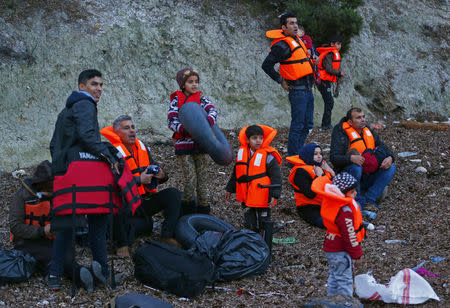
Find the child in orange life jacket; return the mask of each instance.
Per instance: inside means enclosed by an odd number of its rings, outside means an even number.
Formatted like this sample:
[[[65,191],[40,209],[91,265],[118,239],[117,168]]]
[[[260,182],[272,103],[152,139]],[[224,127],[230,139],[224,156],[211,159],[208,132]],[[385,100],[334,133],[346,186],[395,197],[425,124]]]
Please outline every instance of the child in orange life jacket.
[[[358,203],[354,200],[356,193],[357,180],[348,173],[344,172],[335,176],[332,183],[325,177],[320,177],[314,180],[311,189],[323,197],[321,213],[327,233],[323,247],[329,264],[330,270],[328,281],[328,296],[339,294],[353,296],[352,266],[361,265],[363,253],[360,244],[365,235],[365,231],[361,211]]]
[[[311,185],[314,179],[321,176],[325,176],[329,179],[335,176],[333,169],[327,164],[322,155],[322,148],[318,145],[313,143],[305,145],[301,148],[298,155],[286,157],[286,160],[294,165],[289,176],[289,181],[293,188],[294,188],[297,212],[301,218],[310,224],[324,229],[323,220],[320,214],[322,199],[323,198],[311,190]]]
[[[270,208],[274,206],[281,193],[281,175],[279,166],[282,161],[281,156],[277,150],[269,146],[278,131],[268,126],[262,125],[253,125],[248,127],[244,127],[239,134],[239,140],[241,144],[237,154],[236,163],[234,167],[232,175],[226,187],[226,193],[225,197],[226,201],[230,201],[231,193],[236,193],[236,200],[248,209],[244,214],[244,221],[245,227],[256,232],[261,232],[263,229],[263,224],[270,221]],[[266,239],[270,247],[271,240],[271,235],[269,235],[270,239]]]
[[[207,119],[212,127],[217,120],[217,111],[207,97],[203,96],[198,87],[199,83],[199,73],[191,68],[186,68],[179,71],[176,76],[176,80],[181,90],[171,93],[170,100],[170,105],[168,115],[168,125],[170,129],[174,131],[173,137],[175,141],[175,154],[179,163],[182,168],[184,185],[183,196],[183,214],[196,212],[205,214],[209,214],[210,210],[208,190],[205,184],[208,180],[207,175],[208,154],[203,150],[199,144],[195,142],[184,128],[178,117],[178,113],[183,104],[190,102],[196,102],[204,109],[207,114]],[[197,206],[194,200],[195,192],[197,196]]]

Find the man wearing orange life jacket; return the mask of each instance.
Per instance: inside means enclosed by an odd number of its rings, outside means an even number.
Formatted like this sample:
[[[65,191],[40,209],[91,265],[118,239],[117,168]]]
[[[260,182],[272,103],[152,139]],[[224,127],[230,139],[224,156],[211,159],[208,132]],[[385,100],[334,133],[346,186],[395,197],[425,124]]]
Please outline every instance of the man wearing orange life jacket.
[[[300,217],[311,225],[324,228],[323,220],[320,214],[322,199],[323,198],[311,190],[311,186],[314,179],[321,176],[325,176],[330,179],[335,175],[333,170],[329,166],[323,158],[321,147],[316,144],[307,144],[301,148],[298,155],[286,157],[286,160],[294,165],[289,176],[289,181],[294,190],[297,211]]]
[[[353,296],[352,262],[356,267],[362,264],[362,258],[363,253],[360,244],[365,236],[365,230],[360,208],[358,204],[354,199],[356,195],[357,180],[345,171],[335,176],[332,183],[326,176],[319,177],[314,180],[311,189],[322,197],[322,204],[321,213],[327,232],[323,247],[329,264],[330,270],[328,281],[328,296],[339,294]]]
[[[318,85],[318,88],[322,96],[324,103],[324,111],[321,124],[321,130],[327,130],[332,128],[331,121],[331,116],[334,103],[332,92],[332,83],[336,84],[339,78],[345,76],[345,72],[340,71],[341,60],[341,56],[339,52],[341,50],[342,42],[342,36],[336,35],[330,39],[330,47],[320,47],[316,49],[320,53],[318,67],[321,81]]]
[[[273,40],[270,52],[263,62],[262,67],[265,72],[275,81],[280,84],[287,91],[289,91],[289,99],[291,107],[291,122],[288,139],[288,155],[296,155],[304,143],[309,133],[309,130],[313,127],[314,99],[311,89],[313,84],[313,71],[312,64],[304,44],[298,36],[299,28],[296,16],[287,12],[280,17],[281,29],[267,31],[265,35]],[[275,71],[274,67],[276,63],[280,63],[279,72]]]
[[[270,144],[278,131],[268,126],[262,125],[253,125],[243,128],[240,132],[239,137],[239,141],[241,145],[238,151],[235,164],[232,175],[227,183],[225,199],[230,202],[231,193],[236,193],[236,200],[248,209],[244,214],[245,227],[256,232],[261,232],[264,228],[264,224],[270,221],[270,208],[274,206],[281,193],[281,175],[279,166],[282,161],[281,155]],[[269,248],[271,242],[271,237],[269,244]]]
[[[393,163],[394,156],[387,146],[382,142],[377,133],[366,126],[365,113],[359,108],[351,108],[346,115],[334,128],[332,133],[331,142],[330,159],[335,169],[339,172],[343,170],[349,173],[356,178],[358,182],[356,200],[364,210],[367,205],[371,205],[373,211],[379,207],[375,202],[382,195],[383,191],[391,181],[397,169]],[[375,172],[366,174],[362,172],[365,161],[365,156],[376,148],[381,148],[385,154],[385,157]]]
[[[23,187],[18,190],[14,195],[9,209],[9,223],[11,234],[11,240],[14,246],[14,249],[21,250],[30,254],[36,259],[38,268],[45,275],[47,274],[51,258],[53,241],[55,237],[50,230],[51,225],[50,218],[50,200],[52,188],[52,180],[51,165],[49,161],[43,161],[37,167],[32,177],[22,181]],[[79,286],[81,282],[87,290],[92,290],[93,286],[93,278],[88,269],[75,263],[76,268],[75,273],[75,281]],[[69,277],[73,276],[72,260],[73,256],[70,251],[67,251],[64,263],[64,273]]]
[[[101,129],[101,133],[120,152],[130,168],[136,180],[142,200],[141,210],[136,211],[136,216],[148,221],[146,225],[142,220],[132,218],[142,227],[129,226],[132,228],[127,232],[116,232],[119,233],[130,233],[128,238],[123,240],[117,245],[128,243],[127,246],[133,242],[135,233],[141,233],[152,229],[152,216],[161,211],[164,212],[165,219],[161,228],[161,240],[172,245],[177,245],[174,235],[176,224],[180,215],[181,199],[181,192],[174,188],[167,188],[157,192],[156,186],[167,181],[168,177],[162,169],[158,167],[159,171],[155,174],[147,170],[147,166],[151,168],[157,165],[150,153],[150,149],[140,140],[136,136],[136,129],[131,117],[127,115],[122,115],[117,118],[112,125]],[[128,222],[121,221],[122,228],[127,229]],[[123,251],[126,256],[127,254],[123,245]]]

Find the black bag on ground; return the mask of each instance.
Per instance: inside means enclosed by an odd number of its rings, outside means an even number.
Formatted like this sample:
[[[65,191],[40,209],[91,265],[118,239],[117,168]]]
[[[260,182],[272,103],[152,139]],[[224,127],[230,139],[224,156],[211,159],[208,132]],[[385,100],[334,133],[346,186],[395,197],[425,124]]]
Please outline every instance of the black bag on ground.
[[[19,250],[4,250],[0,248],[0,284],[7,282],[20,282],[27,281],[36,270],[37,263],[34,257],[29,254]]]
[[[107,307],[114,308],[128,308],[132,307],[141,308],[173,308],[172,305],[159,299],[143,294],[127,293],[121,296],[117,296],[114,301],[114,305],[110,305]]]
[[[140,281],[158,289],[164,290],[183,297],[194,297],[201,293],[205,287],[207,283],[215,281],[215,271],[213,262],[204,256],[188,251],[174,247],[164,243],[153,241],[147,241],[144,245],[137,249],[133,259],[135,266],[135,277]]]
[[[229,281],[239,279],[244,277],[260,275],[266,272],[270,264],[270,250],[266,243],[259,234],[249,230],[227,230],[222,234],[216,231],[206,231],[199,235],[196,240],[192,249],[202,255],[206,256],[213,261],[216,267],[216,275],[218,281]]]

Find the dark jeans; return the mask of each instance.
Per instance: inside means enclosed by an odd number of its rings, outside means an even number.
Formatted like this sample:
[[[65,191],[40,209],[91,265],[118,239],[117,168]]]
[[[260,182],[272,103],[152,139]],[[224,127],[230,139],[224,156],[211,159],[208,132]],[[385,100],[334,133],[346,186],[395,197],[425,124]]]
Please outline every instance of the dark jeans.
[[[141,205],[136,211],[135,215],[131,217],[125,217],[121,215],[115,219],[114,228],[115,239],[117,247],[127,246],[131,245],[136,237],[141,234],[152,232],[153,223],[152,216],[161,211],[163,211],[165,219],[161,227],[161,238],[175,237],[175,228],[181,213],[181,193],[178,189],[172,188],[167,188],[148,196],[143,196]]]
[[[106,233],[108,225],[108,221],[109,215],[104,214],[94,215],[87,215],[88,223],[88,232],[89,244],[92,254],[94,260],[100,263],[102,267],[102,272],[105,277],[109,277],[109,273],[107,261],[107,250],[106,243],[107,245]],[[64,262],[65,254],[68,250],[72,252],[72,231],[70,228],[66,230],[58,232],[54,241],[52,251],[52,256],[49,271],[50,275],[61,276],[64,270]]]
[[[309,204],[307,205],[297,206],[297,212],[302,219],[311,225],[322,228],[324,229],[325,227],[323,223],[323,219],[320,213],[321,208],[320,205],[317,205]]]
[[[334,106],[334,99],[332,93],[332,83],[329,81],[322,81],[318,86],[318,88],[322,96],[324,103],[324,111],[321,124],[321,127],[324,128],[331,126],[331,120],[332,110]]]
[[[294,89],[289,92],[289,99],[291,106],[291,122],[288,139],[288,155],[297,155],[300,149],[304,144],[310,130],[313,126],[314,114],[314,98],[311,90],[300,90]]]
[[[386,170],[384,169],[379,169],[375,172],[370,174],[362,174],[362,167],[355,164],[351,164],[344,168],[344,170],[354,176],[358,181],[357,191],[357,195],[355,199],[360,205],[364,209],[366,201],[375,202],[382,193],[385,187],[390,183],[392,179],[395,174],[396,168],[393,163],[390,168]],[[362,191],[366,191],[364,195],[362,195]]]

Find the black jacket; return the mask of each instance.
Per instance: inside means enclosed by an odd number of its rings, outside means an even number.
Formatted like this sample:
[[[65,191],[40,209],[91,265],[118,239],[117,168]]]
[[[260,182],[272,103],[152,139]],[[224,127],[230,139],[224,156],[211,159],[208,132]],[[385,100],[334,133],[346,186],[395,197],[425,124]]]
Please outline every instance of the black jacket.
[[[342,124],[346,121],[345,117],[340,120],[340,121],[333,129],[331,139],[330,160],[333,165],[334,169],[339,172],[348,165],[352,163],[350,159],[351,154],[347,153],[350,146],[349,138],[346,133],[342,128]],[[386,157],[391,156],[394,161],[394,156],[391,150],[383,143],[378,135],[372,130],[370,130],[373,135],[375,143],[375,147],[382,147],[386,153]]]
[[[54,132],[50,145],[50,150],[52,158],[52,170],[54,175],[61,175],[65,173],[70,163],[80,157],[80,153],[84,152],[92,155],[109,163],[115,163],[117,160],[115,156],[101,140],[97,115],[97,109],[96,102],[90,97],[84,93],[74,91],[67,99],[65,108],[59,113]]]

